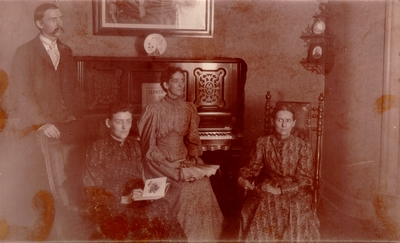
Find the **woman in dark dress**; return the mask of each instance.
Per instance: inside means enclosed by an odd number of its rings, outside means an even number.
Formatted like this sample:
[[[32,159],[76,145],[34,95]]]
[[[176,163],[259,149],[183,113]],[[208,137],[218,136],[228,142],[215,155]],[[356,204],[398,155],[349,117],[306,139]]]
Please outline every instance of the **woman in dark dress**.
[[[130,105],[120,104],[112,107],[111,111],[105,123],[110,132],[105,137],[98,140],[88,148],[86,165],[84,174],[86,217],[96,224],[99,234],[104,238],[115,240],[154,240],[158,242],[186,242],[186,237],[176,217],[166,200],[162,199],[151,201],[133,201],[133,199],[141,196],[144,185],[142,177],[141,154],[140,147],[136,139],[129,135],[132,122],[132,113]]]
[[[248,165],[240,168],[238,182],[248,193],[241,214],[241,220],[240,239],[246,242],[268,242],[272,241],[287,242],[318,242],[320,238],[318,217],[312,208],[312,195],[309,189],[313,182],[313,176],[314,172],[312,151],[311,146],[299,138],[290,133],[295,124],[294,110],[287,106],[278,106],[274,111],[275,134],[258,138],[256,149]]]
[[[182,99],[185,83],[184,71],[175,67],[169,67],[162,73],[160,82],[167,95],[156,103],[148,105],[143,112],[138,124],[142,147],[144,174],[146,178],[166,176],[171,185],[165,199],[169,201],[174,210],[178,215],[178,219],[188,237],[188,241],[207,242],[214,242],[220,238],[223,224],[223,217],[208,177],[214,172],[196,169],[206,166],[200,157],[202,153],[201,143],[198,131],[198,126],[200,119],[195,105]]]

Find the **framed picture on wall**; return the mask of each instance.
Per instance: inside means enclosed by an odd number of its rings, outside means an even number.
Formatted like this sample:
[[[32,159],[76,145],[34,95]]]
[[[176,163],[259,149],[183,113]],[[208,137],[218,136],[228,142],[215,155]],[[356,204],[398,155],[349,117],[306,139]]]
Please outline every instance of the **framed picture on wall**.
[[[93,16],[93,35],[133,36],[146,36],[151,33],[158,33],[165,36],[192,37],[196,37],[211,38],[213,34],[214,8],[214,0],[182,0],[178,1],[174,0],[92,0]]]

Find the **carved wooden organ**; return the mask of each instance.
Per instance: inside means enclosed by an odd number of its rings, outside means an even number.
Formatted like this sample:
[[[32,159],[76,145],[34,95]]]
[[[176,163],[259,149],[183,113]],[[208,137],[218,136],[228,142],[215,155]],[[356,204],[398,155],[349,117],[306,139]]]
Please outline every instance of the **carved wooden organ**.
[[[143,108],[148,104],[158,100],[165,95],[159,84],[160,75],[167,65],[177,66],[185,70],[186,82],[184,99],[195,104],[201,119],[199,127],[200,136],[204,151],[225,150],[241,150],[242,142],[244,107],[244,88],[246,73],[246,65],[242,59],[222,59],[204,60],[182,59],[166,59],[103,57],[76,57],[78,65],[78,74],[81,85],[83,106],[87,114],[85,120],[102,121],[110,105],[118,101],[128,102],[134,106],[134,125],[139,118]],[[132,129],[132,134],[137,135],[137,129],[135,125]],[[90,126],[89,129],[99,129],[98,126]],[[93,130],[92,134],[97,132]]]

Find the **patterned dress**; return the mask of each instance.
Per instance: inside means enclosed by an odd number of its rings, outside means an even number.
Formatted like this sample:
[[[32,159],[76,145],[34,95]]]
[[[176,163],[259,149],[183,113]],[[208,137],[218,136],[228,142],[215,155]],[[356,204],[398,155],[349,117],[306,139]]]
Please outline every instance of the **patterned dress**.
[[[292,135],[285,139],[281,139],[279,133],[267,136],[258,139],[256,149],[248,165],[240,169],[239,176],[248,180],[254,183],[256,187],[253,191],[249,191],[241,212],[241,228],[239,233],[241,240],[248,242],[268,242],[276,240],[287,242],[297,242],[301,241],[312,242],[319,241],[320,237],[319,230],[319,220],[312,208],[312,195],[309,189],[312,184],[312,180],[314,172],[313,163],[312,150],[309,144],[298,138]],[[277,187],[281,187],[282,195],[275,195],[261,190],[261,186],[265,184],[270,184]]]
[[[152,178],[166,176],[171,184],[165,199],[168,200],[178,214],[178,219],[182,226],[188,238],[189,242],[193,241],[202,242],[215,242],[220,236],[222,229],[223,217],[208,177],[191,182],[186,182],[181,169],[171,163],[180,160],[185,160],[185,164],[204,164],[200,157],[202,153],[201,143],[198,132],[198,126],[200,119],[193,103],[186,102],[181,99],[172,99],[167,96],[158,102],[147,106],[142,115],[138,125],[140,135],[143,154],[143,162],[145,177]]]
[[[133,189],[145,187],[142,179],[141,158],[141,151],[138,142],[132,138],[128,137],[122,143],[114,139],[109,135],[106,137],[98,140],[88,148],[86,166],[84,174],[85,194],[85,216],[99,227],[102,233],[106,238],[114,240],[154,240],[158,242],[186,242],[186,237],[174,213],[166,200],[162,199],[151,201],[139,201],[128,204],[121,204],[121,196],[129,194]]]

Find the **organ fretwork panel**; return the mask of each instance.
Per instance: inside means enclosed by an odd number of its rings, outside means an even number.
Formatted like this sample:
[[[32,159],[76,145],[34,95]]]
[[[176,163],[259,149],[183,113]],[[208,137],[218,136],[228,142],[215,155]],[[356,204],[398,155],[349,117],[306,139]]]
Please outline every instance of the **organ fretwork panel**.
[[[225,107],[226,103],[224,99],[224,80],[226,73],[226,69],[210,70],[203,70],[197,67],[194,71],[196,90],[196,98],[195,103],[197,107],[206,108],[210,108],[214,107],[221,108]]]
[[[199,127],[203,146],[203,150],[240,150],[242,145],[244,97],[244,87],[246,71],[245,63],[240,59],[195,60],[185,59],[167,59],[100,57],[75,57],[78,63],[79,77],[82,93],[82,101],[88,118],[101,121],[111,104],[117,101],[128,102],[134,106],[134,125],[147,104],[155,101],[164,95],[159,83],[161,73],[167,65],[177,66],[185,70],[186,82],[184,99],[195,104],[197,108],[201,119]],[[138,133],[135,126],[131,133]]]

